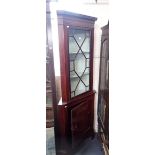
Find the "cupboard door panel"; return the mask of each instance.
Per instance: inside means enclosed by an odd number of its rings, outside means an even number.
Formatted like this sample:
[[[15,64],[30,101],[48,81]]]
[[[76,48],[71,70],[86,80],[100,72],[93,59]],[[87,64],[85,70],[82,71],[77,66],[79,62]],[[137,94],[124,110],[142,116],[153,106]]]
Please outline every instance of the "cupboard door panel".
[[[89,100],[87,100],[83,102],[79,105],[75,107],[71,110],[71,123],[72,139],[72,146],[74,147],[80,143],[84,138],[84,136],[86,136],[90,129],[91,125],[91,118],[90,120],[91,115],[91,111],[90,106],[91,108],[90,104],[92,104],[87,101]]]

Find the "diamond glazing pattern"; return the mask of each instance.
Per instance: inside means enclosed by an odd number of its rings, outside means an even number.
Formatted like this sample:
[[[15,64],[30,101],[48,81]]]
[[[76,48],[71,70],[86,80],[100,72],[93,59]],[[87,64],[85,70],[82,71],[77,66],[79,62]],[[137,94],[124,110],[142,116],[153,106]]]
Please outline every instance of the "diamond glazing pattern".
[[[78,95],[87,91],[89,91],[89,73],[90,64],[89,66],[90,60],[90,31],[86,30],[74,29],[69,29],[69,48],[70,66],[70,77],[71,93],[71,97]]]

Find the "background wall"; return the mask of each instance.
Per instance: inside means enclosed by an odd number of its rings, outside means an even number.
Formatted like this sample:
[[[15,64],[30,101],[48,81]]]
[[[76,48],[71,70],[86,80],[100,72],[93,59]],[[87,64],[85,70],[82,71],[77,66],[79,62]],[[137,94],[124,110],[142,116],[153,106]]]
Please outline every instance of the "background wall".
[[[51,19],[52,23],[53,44],[55,63],[55,68],[56,76],[59,76],[60,74],[60,64],[58,64],[59,60],[59,47],[58,34],[57,21],[56,10],[64,10],[82,14],[92,16],[97,17],[97,20],[95,24],[94,37],[94,80],[93,85],[95,92],[96,90],[94,109],[94,115],[95,113],[94,122],[94,128],[97,133],[97,125],[98,127],[97,120],[97,108],[98,94],[98,90],[99,72],[100,56],[100,52],[101,32],[101,27],[107,24],[109,19],[109,10],[108,12],[109,6],[108,1],[103,1],[97,4],[96,4],[91,0],[87,0],[87,4],[86,1],[83,5],[82,2],[76,3],[78,2],[70,1],[68,4],[67,2],[63,3],[63,1],[58,3],[59,2],[51,2],[51,6],[50,9],[52,13]]]

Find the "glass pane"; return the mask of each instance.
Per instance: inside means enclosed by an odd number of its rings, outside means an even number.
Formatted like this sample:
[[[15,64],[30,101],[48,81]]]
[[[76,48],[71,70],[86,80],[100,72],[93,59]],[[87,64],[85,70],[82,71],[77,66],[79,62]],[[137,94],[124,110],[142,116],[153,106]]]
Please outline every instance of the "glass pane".
[[[74,36],[79,46],[81,46],[83,42],[85,39],[85,30],[75,30],[74,32]]]
[[[85,52],[89,52],[90,50],[90,38],[87,37],[84,42],[82,46],[82,51]]]
[[[85,75],[83,75],[82,80],[85,84],[87,86],[89,86],[89,74]]]
[[[86,91],[89,91],[89,84],[86,88]]]
[[[90,57],[90,31],[86,30],[74,29],[69,29],[69,50],[70,68],[70,79],[71,93],[71,97],[81,94],[87,91],[89,91],[89,83],[90,77],[89,77]]]
[[[89,84],[89,68],[87,68],[84,73],[81,79],[85,84],[87,87]]]
[[[88,52],[84,52],[85,57],[88,59],[90,58],[90,54]]]
[[[74,78],[78,77],[76,72],[75,71],[71,71],[70,74],[70,78]]]
[[[75,92],[75,95],[78,95],[85,92],[85,86],[80,80],[80,83],[79,83]]]
[[[79,49],[79,47],[77,43],[74,38],[75,37],[69,37],[69,49],[70,53],[77,53]]]
[[[78,77],[74,77],[76,78],[73,78],[69,81],[71,81],[70,85],[71,83],[71,92],[75,91],[77,86],[78,86],[79,81],[80,81]]]
[[[86,67],[89,67],[90,59],[86,59]]]
[[[74,97],[75,96],[75,92],[72,92],[71,95],[71,97]]]
[[[85,62],[86,60],[84,56],[80,51],[76,56],[75,60],[74,61],[75,69],[76,73],[80,76],[82,76],[83,73],[85,69]]]
[[[72,61],[70,61],[70,71],[73,71],[74,69],[74,62]]]
[[[90,68],[86,68],[85,73],[84,71],[84,75],[88,75],[90,71],[89,72]]]

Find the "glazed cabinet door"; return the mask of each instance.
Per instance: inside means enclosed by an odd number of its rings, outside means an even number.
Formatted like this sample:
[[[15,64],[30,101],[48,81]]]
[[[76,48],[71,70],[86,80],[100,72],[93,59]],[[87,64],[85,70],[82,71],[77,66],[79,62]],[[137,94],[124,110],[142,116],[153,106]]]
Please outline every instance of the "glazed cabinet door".
[[[90,42],[91,32],[92,31],[83,29],[75,28],[69,28],[68,31],[68,46],[69,60],[69,64],[70,84],[70,97],[72,98],[76,96],[86,92],[90,90]]]

